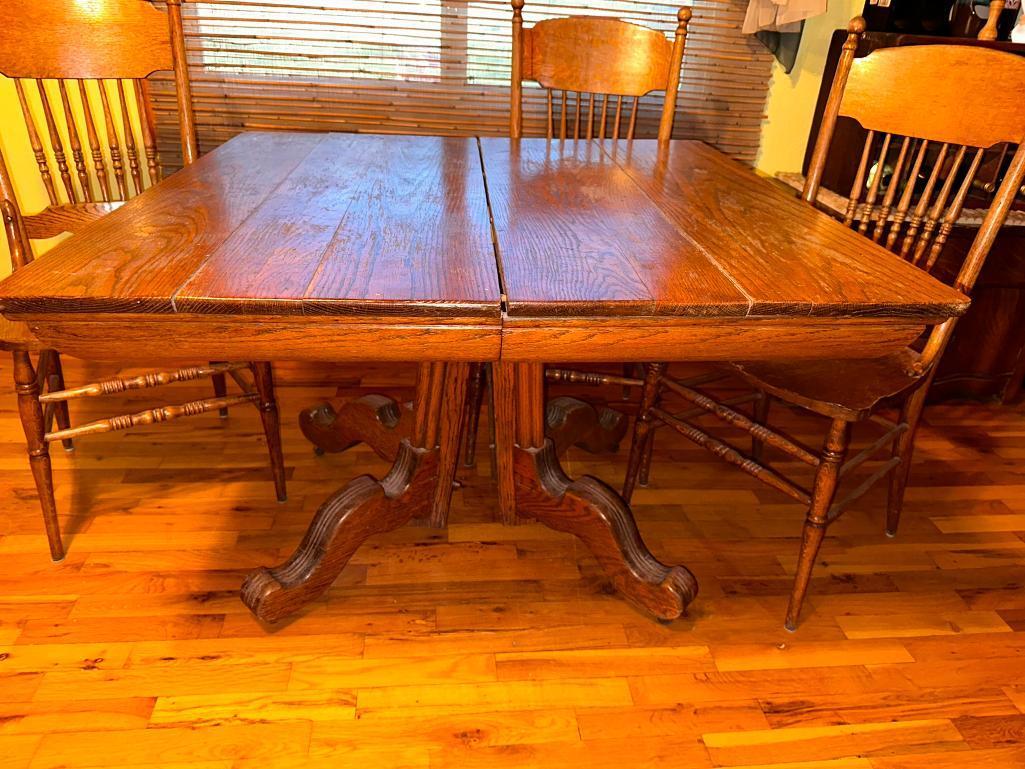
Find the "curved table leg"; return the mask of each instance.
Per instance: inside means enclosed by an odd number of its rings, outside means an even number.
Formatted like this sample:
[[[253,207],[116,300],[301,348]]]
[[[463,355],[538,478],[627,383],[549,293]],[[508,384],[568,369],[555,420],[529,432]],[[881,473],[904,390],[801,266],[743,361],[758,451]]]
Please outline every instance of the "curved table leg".
[[[667,566],[659,562],[644,545],[629,508],[615,491],[591,476],[571,481],[560,468],[552,441],[544,437],[543,368],[537,363],[496,364],[495,378],[499,455],[511,461],[511,470],[500,473],[500,500],[505,521],[514,516],[536,519],[555,529],[572,533],[584,542],[619,592],[631,601],[660,619],[674,619],[680,616],[697,592],[697,581],[684,566]]]
[[[546,434],[554,443],[556,454],[561,457],[570,446],[577,446],[590,453],[615,453],[626,434],[629,421],[625,414],[605,406],[598,407],[581,399],[568,396],[561,396],[549,400],[545,410]]]
[[[333,583],[359,546],[370,536],[395,529],[413,519],[430,520],[451,495],[451,478],[459,452],[439,449],[439,437],[447,428],[446,402],[465,397],[466,364],[427,363],[421,365],[418,376],[412,435],[400,443],[394,465],[384,479],[379,481],[370,476],[358,477],[334,494],[321,506],[298,548],[286,562],[273,568],[260,568],[250,573],[242,586],[242,600],[259,619],[272,623],[282,620],[322,594]],[[451,473],[443,464],[452,463]]]
[[[383,395],[371,394],[355,399],[335,398],[304,409],[299,415],[299,423],[304,436],[315,446],[319,453],[336,453],[344,451],[359,443],[366,443],[381,458],[391,461],[396,459],[401,441],[412,433],[413,414],[410,403],[403,405]]]

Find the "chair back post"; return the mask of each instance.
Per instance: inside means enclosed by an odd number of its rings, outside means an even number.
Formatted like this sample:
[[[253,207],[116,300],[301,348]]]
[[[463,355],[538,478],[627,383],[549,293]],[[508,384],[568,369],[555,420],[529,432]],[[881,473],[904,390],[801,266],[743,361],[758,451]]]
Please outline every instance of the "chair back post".
[[[180,133],[184,165],[189,165],[197,159],[199,154],[198,143],[193,107],[191,85],[188,73],[188,66],[184,38],[181,0],[167,0],[168,20],[174,69],[174,77],[180,121]]]
[[[510,129],[510,136],[515,139],[522,138],[522,95],[523,63],[523,22],[522,11],[524,4],[524,0],[512,0],[513,15],[512,24],[512,53],[511,76]]]
[[[846,85],[855,57],[857,47],[866,29],[865,20],[859,16],[851,20],[848,26],[848,36],[843,46],[830,92],[821,121],[809,169],[801,196],[806,202],[814,204],[817,198],[823,172],[834,133],[841,104]]]
[[[659,142],[665,142],[671,139],[678,95],[687,30],[689,22],[692,17],[692,10],[688,7],[682,7],[677,14],[678,22],[671,57],[669,75],[666,87],[664,107],[660,121],[658,137]]]
[[[12,269],[16,270],[32,261],[32,254],[28,238],[17,202],[12,180],[7,169],[2,150],[0,148],[0,218],[2,218],[12,262]]]

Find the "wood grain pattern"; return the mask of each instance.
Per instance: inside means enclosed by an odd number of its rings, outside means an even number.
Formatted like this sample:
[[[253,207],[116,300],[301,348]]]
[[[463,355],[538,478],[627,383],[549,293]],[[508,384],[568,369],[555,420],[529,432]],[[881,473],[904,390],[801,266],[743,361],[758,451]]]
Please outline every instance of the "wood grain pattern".
[[[309,312],[382,315],[475,316],[497,318],[499,288],[487,239],[487,199],[472,140],[246,133],[96,224],[88,233],[48,253],[48,266],[30,266],[4,284],[0,300],[8,312],[36,313],[58,306],[62,312],[208,312],[226,315]],[[945,318],[964,310],[964,298],[806,206],[704,145],[679,141],[660,151],[656,142],[548,144],[542,140],[484,140],[480,141],[510,317],[619,315],[721,317],[765,314]],[[366,174],[341,174],[342,159],[358,162]],[[284,244],[270,238],[288,219],[290,236]],[[438,269],[433,254],[441,248],[449,266]],[[323,163],[334,173],[302,174]],[[339,221],[342,207],[333,194],[352,200]],[[319,206],[304,212],[302,202],[317,199]],[[406,203],[420,195],[420,208]]]
[[[535,80],[545,88],[586,93],[592,92],[618,95],[641,96],[653,90],[665,88],[670,69],[671,44],[661,32],[616,19],[584,16],[575,18],[546,19],[524,30],[525,46],[529,55],[525,57],[524,78]],[[624,50],[630,51],[630,57],[621,56]]]
[[[33,270],[22,271],[3,287],[14,292],[3,305],[14,310],[43,310],[60,305],[62,311],[244,314],[408,315],[411,311],[433,316],[479,316],[497,319],[499,294],[479,156],[475,140],[295,134],[245,134],[168,179],[149,195],[132,200],[84,236],[49,252],[36,285]],[[442,253],[449,266],[440,270],[434,261]],[[52,268],[61,271],[60,281],[47,274]],[[100,271],[106,279],[91,280]]]
[[[228,237],[323,138],[318,136],[246,135],[216,151],[95,223],[86,236],[70,239],[4,282],[4,306],[13,310],[21,307],[56,308],[61,312],[174,312],[173,295],[187,277],[203,263],[211,248]]]
[[[916,47],[878,50],[854,61],[840,107],[840,114],[854,118],[866,128],[913,136],[923,136],[922,126],[928,126],[927,135],[935,141],[989,147],[1000,142],[1019,143],[1025,135],[1025,118],[1021,115],[1019,95],[1025,90],[1025,67],[1017,56],[984,48],[949,45],[931,45],[926,48]],[[899,94],[892,86],[892,75],[899,68],[907,82],[921,84],[928,97],[917,99],[884,98],[887,93]],[[950,72],[957,72],[957,78],[947,77]],[[975,119],[979,115],[988,115],[986,120]],[[995,82],[1001,82],[1001,87],[993,88]]]
[[[481,145],[510,315],[636,315],[671,314],[728,316],[746,314],[748,301],[711,260],[663,218],[638,186],[604,153],[597,142],[550,143],[532,139],[513,141],[483,138]]]
[[[180,314],[107,313],[27,316],[30,338],[47,341],[72,354],[92,360],[121,360],[139,353],[140,344],[174,334],[177,342],[172,348],[159,350],[161,360],[190,362],[222,358],[241,359],[253,356],[278,360],[379,360],[408,361],[420,358],[477,361],[497,360],[501,346],[501,327],[498,318],[374,317],[267,315],[239,316]]]
[[[5,5],[5,29],[0,44],[0,73],[13,78],[144,78],[155,71],[172,69],[172,55],[168,32],[168,16],[144,0],[54,0],[41,4],[28,0],[6,0]]]
[[[665,360],[685,355],[689,360],[728,361],[752,354],[792,360],[818,359],[825,355],[838,359],[882,357],[919,337],[928,319],[913,322],[851,318],[840,319],[763,317],[749,318],[729,316],[722,318],[658,318],[657,322],[641,317],[592,316],[577,318],[538,317],[532,318],[506,317],[502,331],[502,357],[509,360],[586,362],[634,360]]]
[[[676,142],[662,149],[650,141],[606,146],[610,155],[651,198],[669,220],[715,262],[749,300],[748,315],[797,314],[829,316],[859,316],[931,313],[948,316],[962,313],[967,307],[967,299],[938,281],[924,281],[920,272],[875,244],[871,244],[825,214],[806,206],[783,190],[702,143]]]

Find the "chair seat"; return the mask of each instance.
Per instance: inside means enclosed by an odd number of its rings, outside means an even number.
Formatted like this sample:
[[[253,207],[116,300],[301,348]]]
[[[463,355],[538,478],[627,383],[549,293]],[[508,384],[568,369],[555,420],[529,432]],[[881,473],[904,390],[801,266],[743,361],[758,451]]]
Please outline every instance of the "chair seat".
[[[906,391],[922,381],[923,375],[914,372],[913,367],[919,357],[918,353],[909,348],[893,355],[877,359],[775,362],[736,362],[732,364],[735,371],[753,386],[782,400],[808,409],[827,417],[856,421],[866,418],[885,400]]]

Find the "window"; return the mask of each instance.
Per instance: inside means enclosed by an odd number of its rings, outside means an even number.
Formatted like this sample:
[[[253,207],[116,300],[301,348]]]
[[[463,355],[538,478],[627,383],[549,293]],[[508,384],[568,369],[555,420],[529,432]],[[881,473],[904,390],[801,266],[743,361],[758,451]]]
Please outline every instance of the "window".
[[[243,130],[299,130],[484,135],[505,135],[508,130],[508,90],[511,49],[509,0],[201,0],[184,4],[186,37],[201,146],[206,151]],[[694,0],[674,136],[702,139],[743,160],[753,161],[757,150],[772,57],[740,31],[747,0]],[[581,14],[619,17],[674,35],[678,3],[619,0],[527,0],[523,15],[527,26],[545,18]],[[170,166],[177,162],[177,127],[170,79],[157,79],[153,87],[163,153]],[[544,100],[539,91],[525,100],[525,134],[543,135]],[[661,108],[661,93],[643,99],[637,136],[653,135]]]

